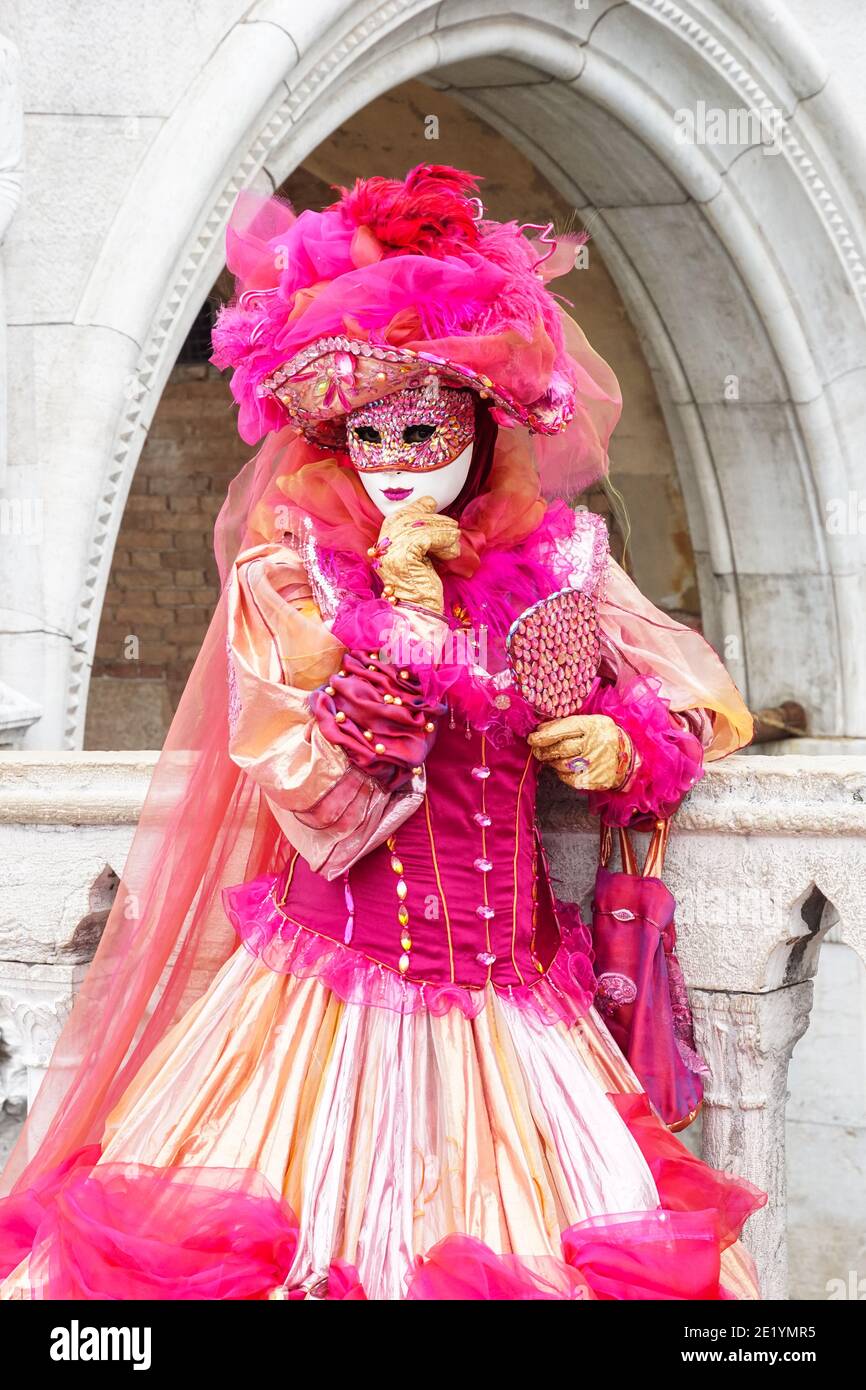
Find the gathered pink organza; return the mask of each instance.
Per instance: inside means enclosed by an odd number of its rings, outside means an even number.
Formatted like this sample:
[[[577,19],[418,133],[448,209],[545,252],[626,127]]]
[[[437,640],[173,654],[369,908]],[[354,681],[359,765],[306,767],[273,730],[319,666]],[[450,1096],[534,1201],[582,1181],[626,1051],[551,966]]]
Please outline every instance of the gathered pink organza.
[[[44,1175],[33,1187],[2,1201],[1,1280],[27,1258],[27,1286],[36,1300],[265,1300],[281,1285],[288,1300],[304,1299],[307,1290],[285,1285],[298,1247],[299,1225],[295,1212],[258,1170],[175,1165],[162,1168],[128,1162],[99,1162],[99,1146],[89,1146]],[[329,1301],[358,1301],[367,1299],[355,1267],[340,1259],[332,1261],[314,1295]]]
[[[44,1206],[32,1239],[21,1245],[20,1258],[29,1257],[28,1282],[32,1298],[48,1300],[263,1300],[281,1285],[288,1300],[304,1298],[305,1289],[287,1284],[299,1239],[298,1217],[261,1174],[253,1170],[183,1167],[156,1168],[132,1163],[81,1163],[50,1175],[53,1200]],[[594,1216],[567,1228],[561,1236],[562,1258],[499,1254],[479,1240],[459,1233],[450,1234],[414,1263],[405,1283],[409,1301],[617,1300],[718,1300],[732,1297],[720,1282],[722,1239],[719,1211],[713,1207],[670,1209],[664,1201],[657,1210]],[[314,1294],[327,1300],[367,1300],[357,1269],[343,1260],[334,1260]]]
[[[0,1200],[0,1282],[13,1271],[23,1259],[29,1255],[35,1243],[40,1226],[46,1218],[58,1193],[72,1172],[83,1168],[89,1170],[99,1157],[100,1145],[90,1145],[70,1155],[55,1167],[39,1175],[32,1185]]]
[[[367,1297],[360,1280],[357,1269],[346,1261],[336,1260],[330,1264],[325,1296],[328,1301],[367,1301]]]
[[[582,1274],[597,1299],[607,1301],[676,1300],[715,1301],[729,1297],[721,1286],[721,1251],[715,1213],[711,1210],[672,1212],[663,1210],[592,1217],[569,1228],[562,1235],[563,1256],[567,1263]]]
[[[479,1239],[460,1234],[454,1234],[445,1238],[418,1260],[408,1279],[406,1297],[408,1301],[485,1301],[590,1300],[595,1297],[581,1273],[566,1262],[552,1257],[524,1259],[512,1254],[497,1254]]]
[[[412,981],[342,943],[287,918],[276,903],[275,892],[281,876],[270,875],[224,890],[225,912],[246,949],[275,972],[302,978],[317,977],[344,1002],[409,1014],[423,1010],[439,1017],[454,1008],[470,1019],[477,1017],[485,1006],[485,991],[452,984]],[[594,999],[595,981],[591,961],[591,938],[576,905],[556,904],[562,936],[561,945],[547,973],[531,983],[496,992],[546,1025],[573,1023],[586,1015]],[[335,925],[335,933],[342,935],[343,922]]]
[[[590,1217],[562,1233],[562,1257],[521,1258],[513,1254],[497,1254],[479,1240],[458,1234],[446,1237],[417,1262],[407,1281],[407,1301],[515,1301],[548,1300],[622,1301],[723,1300],[732,1296],[721,1285],[721,1254],[715,1214],[711,1209],[671,1213],[660,1210]]]
[[[743,1178],[731,1176],[713,1168],[689,1152],[652,1109],[645,1092],[630,1093],[609,1093],[609,1098],[628,1127],[652,1173],[662,1206],[672,1214],[712,1208],[716,1215],[719,1247],[724,1250],[740,1237],[746,1220],[767,1203],[767,1194]]]
[[[37,1232],[29,1267],[29,1283],[36,1296],[46,1299],[125,1300],[261,1300],[286,1279],[298,1244],[298,1221],[291,1209],[258,1171],[178,1166],[160,1169],[138,1164],[102,1163],[89,1170],[79,1170],[64,1182]]]

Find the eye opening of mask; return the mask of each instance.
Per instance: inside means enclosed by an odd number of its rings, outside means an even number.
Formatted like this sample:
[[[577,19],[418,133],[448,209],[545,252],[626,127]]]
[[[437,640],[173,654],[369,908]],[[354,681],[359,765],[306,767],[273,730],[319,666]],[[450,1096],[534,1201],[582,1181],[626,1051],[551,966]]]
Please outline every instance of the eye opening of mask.
[[[353,432],[356,438],[363,443],[381,443],[381,435],[378,429],[370,425],[360,425],[354,427]]]
[[[419,422],[410,424],[404,428],[402,437],[404,443],[411,444],[415,444],[427,442],[433,435],[436,431],[437,425]]]

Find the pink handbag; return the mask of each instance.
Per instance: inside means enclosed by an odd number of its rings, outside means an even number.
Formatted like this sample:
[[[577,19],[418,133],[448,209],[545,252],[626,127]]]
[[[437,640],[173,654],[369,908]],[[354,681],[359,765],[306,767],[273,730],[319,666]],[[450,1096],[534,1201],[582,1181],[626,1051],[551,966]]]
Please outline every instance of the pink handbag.
[[[596,1006],[662,1119],[674,1131],[687,1127],[698,1115],[703,1095],[702,1077],[708,1070],[695,1050],[692,1017],[682,971],[676,956],[675,899],[660,877],[669,831],[669,821],[656,821],[642,873],[638,873],[634,850],[627,830],[619,829],[621,871],[612,871],[607,867],[612,847],[611,827],[602,826],[600,858],[592,907],[594,965],[597,981]]]

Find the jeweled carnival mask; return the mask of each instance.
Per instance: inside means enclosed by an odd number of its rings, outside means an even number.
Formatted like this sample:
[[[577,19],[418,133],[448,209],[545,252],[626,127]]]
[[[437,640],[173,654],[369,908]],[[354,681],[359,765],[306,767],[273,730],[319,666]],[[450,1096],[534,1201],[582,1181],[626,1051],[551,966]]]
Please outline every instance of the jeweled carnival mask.
[[[409,471],[428,472],[442,468],[459,457],[473,440],[475,429],[475,402],[473,393],[469,390],[439,387],[438,381],[428,386],[397,391],[350,413],[346,420],[348,453],[353,466],[360,473]]]

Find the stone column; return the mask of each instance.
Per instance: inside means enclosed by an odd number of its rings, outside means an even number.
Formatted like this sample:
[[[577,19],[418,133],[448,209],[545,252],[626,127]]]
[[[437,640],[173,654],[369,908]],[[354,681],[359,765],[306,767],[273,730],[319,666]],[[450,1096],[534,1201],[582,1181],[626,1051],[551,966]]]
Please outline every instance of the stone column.
[[[55,1043],[72,1007],[78,989],[86,971],[86,962],[32,964],[3,961],[0,965],[0,1166],[4,1161],[47,1068]]]
[[[786,1240],[785,1116],[788,1094],[788,1069],[794,1046],[806,1030],[812,1002],[812,984],[809,980],[765,994],[735,993],[702,989],[690,991],[698,1049],[710,1067],[711,1079],[706,1083],[702,1116],[702,1156],[712,1166],[748,1179],[768,1193],[768,1205],[748,1221],[743,1239],[760,1269],[762,1296],[776,1300],[788,1297],[788,1266]]]

